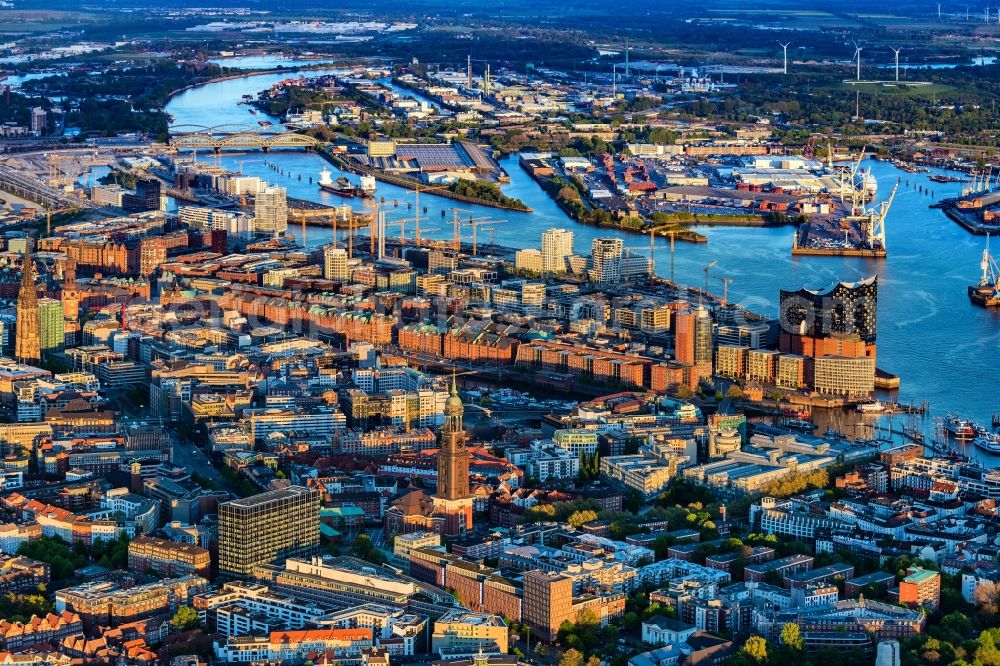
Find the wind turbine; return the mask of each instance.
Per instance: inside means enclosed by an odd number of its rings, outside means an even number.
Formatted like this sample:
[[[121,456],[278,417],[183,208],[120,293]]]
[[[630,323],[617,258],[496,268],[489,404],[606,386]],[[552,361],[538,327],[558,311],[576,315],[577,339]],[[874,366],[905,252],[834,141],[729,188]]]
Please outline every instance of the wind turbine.
[[[857,73],[856,78],[860,83],[860,72],[861,62],[860,60],[862,48],[856,41],[854,44],[856,49],[854,58],[857,62]]]
[[[788,71],[788,66],[787,49],[790,44],[790,42],[782,44],[783,43],[778,42],[779,46],[783,47],[783,73],[787,75]]]
[[[899,80],[899,54],[902,48],[893,48],[889,48],[894,52],[895,56],[895,81],[898,82]]]

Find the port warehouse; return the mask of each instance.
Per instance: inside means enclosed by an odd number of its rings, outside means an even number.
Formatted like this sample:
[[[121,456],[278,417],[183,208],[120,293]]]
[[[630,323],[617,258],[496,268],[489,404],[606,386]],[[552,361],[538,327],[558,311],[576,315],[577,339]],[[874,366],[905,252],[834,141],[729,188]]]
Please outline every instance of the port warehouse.
[[[368,155],[356,155],[352,157],[364,166],[390,172],[405,173],[439,174],[443,173],[488,176],[499,173],[501,169],[498,163],[477,145],[462,141],[445,144],[407,144],[384,140],[369,141]]]

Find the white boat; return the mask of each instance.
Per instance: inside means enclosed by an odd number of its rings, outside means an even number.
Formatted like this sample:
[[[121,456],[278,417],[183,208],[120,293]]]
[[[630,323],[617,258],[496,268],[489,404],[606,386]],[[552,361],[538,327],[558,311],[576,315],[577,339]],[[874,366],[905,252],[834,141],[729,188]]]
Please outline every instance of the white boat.
[[[377,187],[375,176],[365,175],[360,176],[360,187],[363,191],[371,193],[375,192]]]
[[[1000,435],[996,434],[988,433],[986,434],[981,434],[973,440],[973,444],[979,448],[989,453],[1000,454]]]
[[[877,192],[878,182],[869,169],[858,169],[855,175],[854,182],[855,188],[862,193],[865,199],[870,201],[874,199]]]
[[[859,403],[856,408],[858,412],[867,413],[875,413],[885,411],[885,406],[881,402],[877,401],[872,401],[874,402]]]
[[[331,178],[331,172],[324,167],[320,172],[320,175],[318,183],[320,185],[333,185],[333,181]]]

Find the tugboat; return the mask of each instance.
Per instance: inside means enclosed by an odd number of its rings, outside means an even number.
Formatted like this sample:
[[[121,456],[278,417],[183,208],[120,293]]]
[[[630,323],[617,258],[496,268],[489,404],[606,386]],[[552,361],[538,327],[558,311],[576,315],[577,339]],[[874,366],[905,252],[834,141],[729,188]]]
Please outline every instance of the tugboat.
[[[978,284],[968,286],[968,292],[969,297],[973,304],[985,307],[1000,307],[1000,271],[989,250],[989,239],[987,236],[987,245],[983,252],[981,263],[981,276]]]

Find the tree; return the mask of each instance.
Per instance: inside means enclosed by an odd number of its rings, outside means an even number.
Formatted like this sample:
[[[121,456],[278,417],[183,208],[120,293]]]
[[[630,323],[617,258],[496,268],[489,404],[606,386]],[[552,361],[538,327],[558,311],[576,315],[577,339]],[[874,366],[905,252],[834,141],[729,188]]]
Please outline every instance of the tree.
[[[386,557],[379,549],[375,547],[370,538],[364,534],[359,534],[352,543],[351,548],[352,555],[375,564],[384,564],[386,561]]]
[[[804,647],[804,642],[801,635],[800,627],[794,623],[787,623],[783,625],[780,638],[782,644],[796,650],[802,650]]]
[[[559,666],[584,666],[584,661],[583,654],[574,648],[570,648],[563,653],[559,662]]]
[[[764,664],[767,660],[767,642],[762,636],[756,635],[752,635],[746,641],[742,649],[743,653],[752,660],[759,664]]]
[[[198,614],[194,609],[189,606],[180,606],[172,618],[171,623],[175,629],[182,632],[197,628],[202,624]]]
[[[586,662],[586,666],[601,666],[601,660],[596,654],[592,654],[588,658]]]
[[[595,521],[598,517],[596,512],[592,510],[584,510],[575,512],[568,517],[568,522],[575,527],[579,527],[587,523]]]

